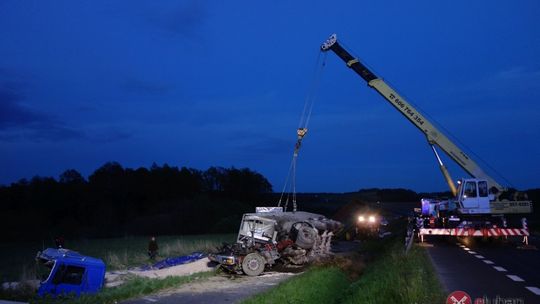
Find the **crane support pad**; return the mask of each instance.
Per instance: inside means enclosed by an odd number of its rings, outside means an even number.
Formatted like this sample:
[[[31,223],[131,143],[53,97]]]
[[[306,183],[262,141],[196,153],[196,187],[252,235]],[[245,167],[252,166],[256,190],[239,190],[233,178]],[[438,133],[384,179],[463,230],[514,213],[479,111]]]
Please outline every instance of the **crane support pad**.
[[[490,228],[488,229],[460,228],[443,229],[433,228],[435,229],[427,228],[420,228],[419,231],[419,235],[437,235],[460,236],[487,237],[512,236],[530,236],[528,229],[506,228]]]

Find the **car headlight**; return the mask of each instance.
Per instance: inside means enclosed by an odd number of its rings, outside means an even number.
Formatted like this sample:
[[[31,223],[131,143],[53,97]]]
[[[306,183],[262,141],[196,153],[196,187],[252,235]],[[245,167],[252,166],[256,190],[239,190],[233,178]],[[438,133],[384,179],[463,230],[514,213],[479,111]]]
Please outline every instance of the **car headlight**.
[[[364,222],[365,221],[365,217],[361,215],[361,216],[358,217],[358,221],[360,222]]]
[[[369,216],[368,220],[370,223],[374,223],[375,221],[375,216],[371,215],[372,216]]]

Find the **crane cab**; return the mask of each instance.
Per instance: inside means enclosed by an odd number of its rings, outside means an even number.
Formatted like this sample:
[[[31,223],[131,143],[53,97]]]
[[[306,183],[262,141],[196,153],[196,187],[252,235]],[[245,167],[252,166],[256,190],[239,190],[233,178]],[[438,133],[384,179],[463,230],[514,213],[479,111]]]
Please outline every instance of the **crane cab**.
[[[487,180],[479,179],[461,179],[458,183],[457,199],[461,206],[460,211],[461,213],[470,214],[485,214],[491,212],[490,201],[494,199],[494,195],[489,193]]]

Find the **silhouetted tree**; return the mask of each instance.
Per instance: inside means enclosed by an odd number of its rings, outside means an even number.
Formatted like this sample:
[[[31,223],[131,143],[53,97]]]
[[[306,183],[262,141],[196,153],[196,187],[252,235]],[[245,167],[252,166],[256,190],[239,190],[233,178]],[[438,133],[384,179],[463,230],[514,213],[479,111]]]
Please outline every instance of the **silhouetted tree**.
[[[91,186],[103,190],[119,189],[123,181],[124,173],[124,169],[119,163],[115,162],[107,162],[93,173],[89,177],[89,182]]]
[[[0,229],[8,233],[7,239],[49,239],[56,235],[68,237],[109,237],[130,234],[166,233],[171,234],[217,232],[221,232],[225,229],[235,230],[241,214],[253,210],[253,206],[264,194],[272,191],[272,187],[264,176],[247,168],[241,169],[232,168],[212,167],[205,171],[184,167],[152,164],[150,168],[126,169],[116,162],[108,162],[95,170],[88,178],[88,182],[77,170],[69,169],[60,174],[58,181],[50,177],[34,177],[30,180],[23,179],[8,186],[0,187],[0,202],[2,209],[0,216]]]
[[[77,171],[73,169],[69,169],[65,171],[59,176],[59,182],[65,184],[81,184],[86,182],[86,181],[82,175]]]
[[[208,192],[220,192],[224,191],[223,186],[227,173],[225,168],[219,167],[211,167],[203,173],[203,180],[204,190]]]

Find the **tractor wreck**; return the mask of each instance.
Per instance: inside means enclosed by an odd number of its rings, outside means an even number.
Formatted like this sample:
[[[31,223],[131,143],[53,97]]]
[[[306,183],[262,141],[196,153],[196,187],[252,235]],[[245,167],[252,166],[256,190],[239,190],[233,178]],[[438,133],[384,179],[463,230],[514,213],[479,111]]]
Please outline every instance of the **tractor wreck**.
[[[270,268],[277,263],[299,265],[303,265],[320,259],[329,256],[332,236],[343,227],[341,223],[327,218],[321,215],[307,212],[283,212],[281,207],[272,207],[268,208],[257,208],[257,212],[244,214],[241,223],[236,242],[232,244],[227,244],[222,247],[219,253],[208,255],[211,261],[219,263],[221,267],[235,273],[244,273],[250,276],[256,276],[262,273],[266,268]]]

